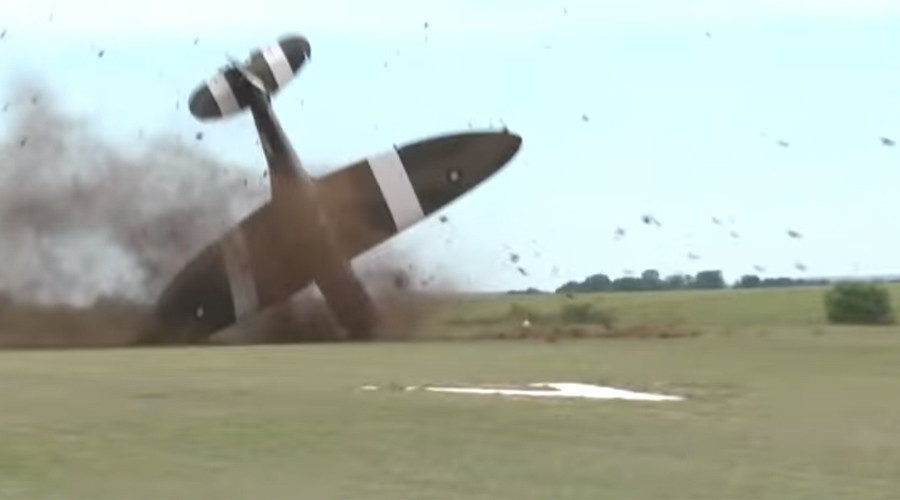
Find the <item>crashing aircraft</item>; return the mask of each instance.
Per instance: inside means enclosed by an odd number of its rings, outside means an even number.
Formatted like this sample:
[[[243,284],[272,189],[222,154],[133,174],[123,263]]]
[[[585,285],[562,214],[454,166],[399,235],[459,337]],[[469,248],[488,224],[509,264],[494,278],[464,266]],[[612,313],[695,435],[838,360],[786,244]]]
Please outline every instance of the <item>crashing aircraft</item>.
[[[271,108],[271,98],[292,80],[310,56],[310,45],[303,36],[288,36],[269,46],[252,52],[246,63],[231,63],[191,93],[189,109],[198,120],[215,120],[250,109],[267,163],[271,189],[270,200],[188,262],[163,291],[155,306],[150,323],[139,340],[144,343],[197,343],[247,316],[283,302],[303,288],[317,285],[328,307],[350,340],[370,339],[379,321],[377,307],[350,265],[352,259],[434,213],[498,171],[517,153],[522,138],[507,131],[460,133],[414,142],[361,160],[315,180],[305,170]]]

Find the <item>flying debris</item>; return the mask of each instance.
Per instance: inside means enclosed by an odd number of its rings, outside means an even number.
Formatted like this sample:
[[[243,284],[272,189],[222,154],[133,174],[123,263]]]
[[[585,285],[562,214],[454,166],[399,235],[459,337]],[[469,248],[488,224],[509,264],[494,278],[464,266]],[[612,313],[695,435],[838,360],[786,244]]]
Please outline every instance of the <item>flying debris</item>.
[[[38,103],[40,96],[38,95],[34,95],[33,97],[32,95],[31,102],[34,106],[35,105]]]
[[[712,217],[712,221],[714,224],[721,225],[721,220],[716,217]]]
[[[429,28],[429,24],[426,20],[426,22],[424,22],[424,29],[428,29]]]
[[[615,229],[615,237],[618,239],[625,237],[626,231],[624,228],[619,227]]]
[[[889,138],[885,137],[881,137],[880,140],[882,145],[890,147],[894,146],[896,144],[895,141]]]
[[[645,224],[649,225],[652,224],[658,226],[656,227],[661,227],[661,223],[654,217],[651,215],[644,215],[642,216],[642,220]]]
[[[2,108],[2,111],[5,112],[9,109],[9,103],[5,103]]]
[[[705,31],[705,34],[706,38],[711,38],[711,33],[707,31],[706,33]]]
[[[97,56],[98,58],[102,58],[105,54],[105,50],[102,50],[102,49],[98,51]]]
[[[5,38],[7,31],[7,29],[2,29],[4,30],[0,31],[0,39],[1,39]]]
[[[446,223],[448,222],[448,218],[446,215],[442,215],[439,217],[439,221],[442,223]]]
[[[19,143],[20,147],[20,148],[25,146],[27,143],[29,138],[25,137],[21,139]]]
[[[193,41],[193,45],[196,46],[198,45],[199,41],[199,37],[195,37]]]
[[[509,256],[509,258],[510,262],[514,263],[514,264],[519,262],[520,258],[520,256],[519,255],[515,253],[511,253]]]
[[[732,238],[738,238],[739,236],[737,232],[733,231],[732,231],[729,233]]]
[[[198,142],[199,141],[203,140],[204,136],[203,132],[198,132],[195,134],[195,138]]]
[[[528,276],[528,274],[526,270],[523,267],[519,266],[518,265],[517,269],[520,274],[524,276]]]
[[[787,233],[791,238],[801,238],[802,236],[798,231],[792,230],[788,230]]]
[[[188,101],[192,115],[201,120],[212,120],[250,109],[270,174],[270,200],[189,261],[164,290],[155,305],[152,324],[144,331],[142,342],[202,342],[215,332],[247,316],[286,300],[300,289],[316,284],[335,318],[353,339],[369,339],[379,321],[378,310],[351,266],[352,258],[396,235],[472,189],[508,163],[520,148],[521,138],[513,133],[458,133],[407,144],[361,160],[318,179],[311,177],[304,169],[271,108],[271,98],[294,77],[311,55],[309,43],[302,36],[291,36],[253,52],[245,63],[232,63],[194,91]],[[194,314],[199,306],[206,311],[201,319]]]
[[[796,264],[795,262],[795,268],[801,271],[806,271],[807,269],[806,265],[802,264],[804,263],[797,262]]]
[[[584,122],[589,122],[589,118],[586,114],[582,114],[581,116],[581,120]]]
[[[786,141],[782,140],[778,140],[777,143],[778,146],[785,148],[789,147],[789,143]]]
[[[687,255],[690,260],[697,260],[701,257],[700,256],[694,253],[688,253]]]
[[[756,271],[760,272],[764,272],[765,270],[766,269],[762,266],[758,265],[754,265],[753,267]]]

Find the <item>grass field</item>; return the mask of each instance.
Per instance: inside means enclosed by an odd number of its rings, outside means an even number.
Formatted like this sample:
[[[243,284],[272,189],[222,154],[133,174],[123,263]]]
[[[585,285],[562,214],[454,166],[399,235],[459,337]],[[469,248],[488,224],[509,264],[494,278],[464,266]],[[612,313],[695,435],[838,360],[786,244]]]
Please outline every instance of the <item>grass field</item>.
[[[698,329],[700,336],[672,339],[489,340],[222,347],[0,351],[0,498],[881,498],[896,498],[900,492],[900,327],[827,327],[819,288],[779,290],[616,294],[581,297],[615,310],[623,324],[679,325]],[[685,402],[559,401],[515,399],[390,390],[360,391],[362,385],[398,386],[434,383],[520,383],[536,381],[581,381],[685,395]],[[458,298],[422,328],[434,336],[464,338],[479,330],[478,317],[492,325],[515,303],[550,312],[560,307],[561,297]]]

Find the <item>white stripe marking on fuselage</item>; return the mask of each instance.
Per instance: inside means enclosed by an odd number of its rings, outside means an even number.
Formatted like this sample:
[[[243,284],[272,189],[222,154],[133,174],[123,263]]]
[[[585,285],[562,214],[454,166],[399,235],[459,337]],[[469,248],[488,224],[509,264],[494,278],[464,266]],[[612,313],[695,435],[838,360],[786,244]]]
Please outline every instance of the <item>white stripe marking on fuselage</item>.
[[[259,303],[253,275],[249,253],[243,233],[240,228],[236,228],[224,237],[221,243],[221,248],[234,307],[235,318],[239,319],[246,314],[257,310]]]
[[[397,151],[393,149],[387,152],[367,159],[373,174],[385,200],[397,228],[398,232],[410,226],[424,217],[423,209]]]
[[[230,114],[240,109],[239,105],[233,90],[224,75],[220,72],[215,75],[207,84],[208,87],[215,101],[218,106],[222,116]]]
[[[283,88],[294,76],[289,62],[280,44],[276,43],[266,47],[262,50],[262,54],[268,65],[275,79],[279,89]]]

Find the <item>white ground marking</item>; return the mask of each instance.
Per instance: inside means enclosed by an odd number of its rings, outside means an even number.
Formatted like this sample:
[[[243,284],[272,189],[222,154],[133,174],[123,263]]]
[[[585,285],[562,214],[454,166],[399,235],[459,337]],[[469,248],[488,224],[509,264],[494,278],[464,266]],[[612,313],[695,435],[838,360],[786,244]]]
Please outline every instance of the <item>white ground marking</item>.
[[[283,88],[294,76],[289,63],[280,44],[276,43],[262,49],[262,54],[268,65],[275,79],[279,89]]]
[[[402,388],[407,391],[419,389],[434,392],[466,394],[519,396],[530,397],[580,398],[589,399],[611,399],[653,401],[683,401],[684,397],[651,393],[643,393],[610,387],[579,383],[564,382],[562,383],[534,383],[518,388],[484,387],[469,387],[409,386]],[[363,386],[363,390],[377,390],[376,386],[369,385]]]
[[[397,228],[398,232],[408,227],[424,217],[423,210],[397,151],[393,149],[387,152],[367,159],[373,174],[385,200]]]
[[[207,85],[212,95],[218,106],[222,116],[232,113],[240,109],[239,105],[232,89],[224,75],[220,72],[213,76],[209,81]]]
[[[234,305],[235,315],[237,319],[248,313],[255,311],[259,304],[249,254],[243,232],[239,228],[230,232],[221,242],[221,248],[227,276]]]

